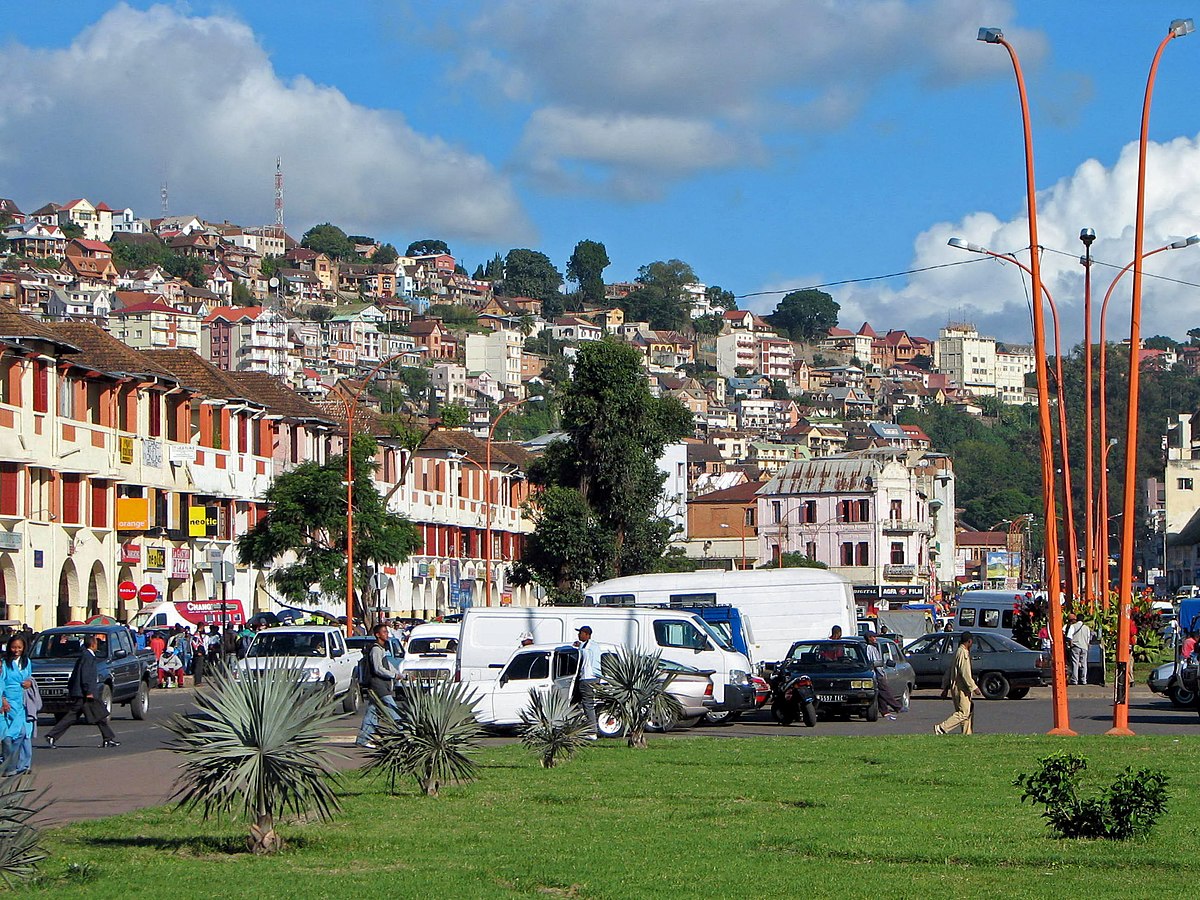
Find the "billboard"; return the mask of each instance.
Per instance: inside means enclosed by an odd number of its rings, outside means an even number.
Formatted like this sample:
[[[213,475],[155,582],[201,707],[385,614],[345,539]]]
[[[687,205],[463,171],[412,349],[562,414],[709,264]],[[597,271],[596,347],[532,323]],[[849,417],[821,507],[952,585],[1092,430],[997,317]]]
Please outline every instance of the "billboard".
[[[986,580],[1019,580],[1021,567],[1021,552],[994,551],[987,553],[986,568]]]

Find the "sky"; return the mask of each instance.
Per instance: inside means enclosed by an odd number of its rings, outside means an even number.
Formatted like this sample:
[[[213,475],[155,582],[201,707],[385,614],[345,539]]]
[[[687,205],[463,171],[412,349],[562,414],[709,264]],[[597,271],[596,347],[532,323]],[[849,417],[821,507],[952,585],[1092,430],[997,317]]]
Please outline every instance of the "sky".
[[[161,215],[160,185],[168,184],[170,212],[250,225],[274,222],[274,162],[283,159],[286,225],[295,236],[324,221],[404,247],[417,238],[442,238],[470,271],[497,253],[522,246],[544,251],[561,270],[579,239],[602,241],[612,261],[606,280],[631,280],[652,260],[683,259],[705,283],[734,291],[742,307],[767,314],[786,290],[822,286],[840,303],[843,327],[903,328],[931,338],[948,322],[967,321],[1007,342],[1029,342],[1028,284],[1017,267],[946,247],[952,235],[1029,261],[1022,131],[1013,70],[1004,48],[976,41],[979,26],[999,26],[1020,55],[1032,111],[1042,268],[1069,345],[1082,339],[1084,286],[1079,229],[1095,229],[1093,289],[1097,307],[1114,274],[1132,259],[1138,140],[1147,71],[1172,18],[1200,13],[1184,4],[1095,0],[1087,5],[1039,0],[492,0],[453,2],[267,0],[177,3],[9,0],[0,23],[0,193],[27,210],[81,196],[148,216]],[[1200,109],[1193,100],[1200,64],[1199,33],[1169,42],[1160,63],[1151,116],[1147,174],[1146,250],[1200,231]],[[1199,246],[1157,255],[1146,263],[1142,331],[1181,338],[1200,323]],[[1113,294],[1108,336],[1129,332],[1129,278]]]

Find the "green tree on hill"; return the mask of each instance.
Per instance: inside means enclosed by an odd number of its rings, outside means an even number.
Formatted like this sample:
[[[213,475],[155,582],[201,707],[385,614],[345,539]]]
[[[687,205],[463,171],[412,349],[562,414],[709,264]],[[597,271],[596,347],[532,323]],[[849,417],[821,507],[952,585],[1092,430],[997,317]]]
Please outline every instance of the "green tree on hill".
[[[450,247],[444,241],[436,239],[423,239],[410,243],[407,248],[404,255],[408,257],[426,256],[433,255],[444,254],[451,255]]]
[[[831,328],[837,325],[840,306],[830,295],[822,291],[809,289],[791,292],[782,298],[774,312],[766,317],[769,323],[794,341],[812,341],[823,338]]]
[[[696,283],[697,279],[691,266],[677,258],[667,261],[657,261],[641,267],[637,278],[638,288],[619,301],[628,321],[645,321],[655,330],[682,330],[690,323],[690,313],[683,289],[686,284]]]
[[[604,298],[603,270],[611,264],[604,243],[588,240],[583,240],[577,243],[567,266],[567,277],[578,285],[582,301],[590,303],[602,303]]]
[[[330,223],[324,223],[313,227],[304,234],[301,240],[301,246],[318,253],[323,253],[331,258],[346,261],[358,260],[358,256],[354,242],[350,239],[342,229]]]

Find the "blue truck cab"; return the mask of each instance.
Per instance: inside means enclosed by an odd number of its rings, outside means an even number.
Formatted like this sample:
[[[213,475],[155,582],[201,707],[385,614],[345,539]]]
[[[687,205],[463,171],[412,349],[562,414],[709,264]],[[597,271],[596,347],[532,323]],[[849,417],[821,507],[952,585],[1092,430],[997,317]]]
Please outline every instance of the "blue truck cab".
[[[749,645],[752,639],[748,640],[746,632],[749,627],[748,621],[744,620],[737,608],[729,605],[703,605],[691,607],[681,607],[683,611],[694,613],[711,626],[731,644],[735,650],[749,656]]]

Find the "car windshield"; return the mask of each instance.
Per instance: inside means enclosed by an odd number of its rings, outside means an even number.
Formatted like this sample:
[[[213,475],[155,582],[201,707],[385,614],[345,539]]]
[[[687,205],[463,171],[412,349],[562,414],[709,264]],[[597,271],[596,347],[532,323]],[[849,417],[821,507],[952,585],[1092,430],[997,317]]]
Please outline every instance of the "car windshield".
[[[732,642],[713,626],[713,624],[697,617],[699,622],[703,629],[712,639],[717,646],[727,651],[733,651]]]
[[[96,632],[61,632],[41,635],[34,642],[29,655],[34,659],[78,658],[83,648],[85,639]],[[108,643],[105,634],[98,634],[99,640],[96,651],[97,658],[108,658]]]
[[[261,632],[256,636],[247,653],[247,658],[284,657],[323,657],[327,655],[325,637],[323,633],[311,633]]]
[[[417,637],[410,639],[406,652],[411,655],[418,654],[450,654],[456,652],[458,639],[449,637]]]
[[[814,642],[799,642],[793,645],[789,653],[788,661],[798,663],[814,668],[865,668],[867,664],[865,645],[858,642],[816,641]]]

